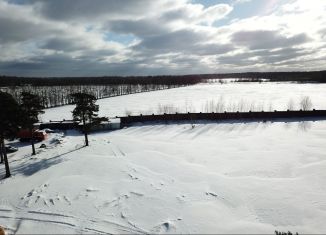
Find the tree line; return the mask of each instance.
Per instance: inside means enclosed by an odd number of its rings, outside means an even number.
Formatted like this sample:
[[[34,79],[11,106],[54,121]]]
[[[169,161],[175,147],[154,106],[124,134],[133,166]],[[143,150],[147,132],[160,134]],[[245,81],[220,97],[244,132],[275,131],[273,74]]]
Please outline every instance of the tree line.
[[[16,86],[0,87],[0,91],[1,90],[10,94],[18,101],[20,100],[20,95],[22,92],[26,92],[34,94],[40,97],[42,105],[46,108],[55,107],[70,104],[72,103],[72,98],[68,95],[76,93],[85,93],[93,95],[96,99],[100,99],[105,98],[130,94],[152,91],[173,88],[178,86],[176,85],[156,85],[152,84],[138,85],[134,85],[130,84],[126,85],[119,85],[81,85],[41,86],[26,85],[24,86]]]
[[[97,99],[130,94],[151,91],[165,89],[196,84],[202,82],[208,82],[214,79],[219,79],[219,80],[231,78],[239,78],[239,81],[246,81],[259,82],[263,78],[272,81],[317,82],[322,83],[326,82],[326,71],[313,71],[309,72],[258,72],[238,73],[216,74],[179,75],[161,76],[135,76],[123,77],[115,76],[93,77],[30,77],[0,76],[0,90],[9,93],[19,102],[21,92],[28,92],[41,97],[42,105],[46,108],[60,106],[73,103],[69,95],[76,93],[85,93],[93,95]]]
[[[255,72],[233,73],[202,74],[182,75],[168,75],[146,76],[114,76],[92,77],[27,77],[5,76],[0,76],[0,87],[7,86],[20,86],[24,85],[41,86],[53,86],[86,85],[104,85],[108,86],[117,85],[156,85],[175,86],[190,85],[212,79],[244,78],[251,79],[267,79],[271,81],[284,81],[307,82],[313,82],[326,83],[326,70],[321,71],[304,71],[282,72]]]
[[[203,75],[204,78],[209,80],[210,79],[222,79],[233,78],[248,79],[248,81],[258,82],[262,79],[266,79],[270,81],[280,82],[284,81],[289,82],[293,82],[312,83],[310,82],[319,83],[326,83],[326,70],[322,71],[315,71],[293,72],[257,72],[235,73],[220,74],[210,75]]]
[[[125,78],[107,77],[85,78],[34,78],[10,77],[2,76],[0,79],[0,90],[1,90],[10,94],[19,102],[21,92],[28,92],[37,95],[41,98],[42,105],[46,108],[61,106],[72,103],[72,98],[68,95],[76,93],[85,93],[93,95],[98,99],[124,95],[145,92],[172,88],[196,84],[202,81],[201,77],[193,76],[184,76],[181,78],[173,79],[176,78],[172,76],[152,77],[129,77]]]
[[[24,85],[43,86],[59,86],[82,85],[159,85],[174,86],[189,85],[199,83],[204,79],[203,75],[179,75],[181,76],[173,75],[163,75],[161,76],[130,76],[126,77],[116,76],[92,77],[27,77],[5,76],[0,76],[0,86],[20,86]]]

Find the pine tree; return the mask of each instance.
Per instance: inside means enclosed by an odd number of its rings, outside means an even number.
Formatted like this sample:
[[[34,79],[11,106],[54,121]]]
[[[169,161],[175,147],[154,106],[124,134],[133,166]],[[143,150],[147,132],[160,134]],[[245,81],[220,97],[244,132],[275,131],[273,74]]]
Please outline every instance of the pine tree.
[[[2,164],[4,160],[4,158],[2,148],[2,142],[0,142],[0,164]]]
[[[39,114],[44,113],[43,109],[44,109],[41,98],[37,95],[32,94],[27,92],[22,92],[21,95],[21,102],[20,106],[22,111],[22,123],[23,127],[28,129],[31,133],[32,137],[31,139],[32,149],[32,155],[36,155],[35,151],[34,138],[33,134],[34,130],[33,125],[39,121],[38,116]]]
[[[6,178],[11,176],[7,155],[5,147],[5,139],[7,139],[11,138],[15,136],[19,128],[20,121],[19,119],[21,112],[19,105],[16,101],[10,94],[3,92],[0,91],[0,146],[1,146],[0,151],[2,152],[3,160],[5,164],[6,175],[5,176]]]
[[[94,118],[98,117],[97,113],[99,109],[99,106],[95,104],[96,100],[95,96],[89,94],[83,93],[76,93],[71,95],[70,95],[73,101],[73,102],[76,106],[72,113],[74,120],[81,120],[83,124],[83,131],[85,138],[85,146],[89,145],[88,137],[88,133],[90,128],[94,122]]]

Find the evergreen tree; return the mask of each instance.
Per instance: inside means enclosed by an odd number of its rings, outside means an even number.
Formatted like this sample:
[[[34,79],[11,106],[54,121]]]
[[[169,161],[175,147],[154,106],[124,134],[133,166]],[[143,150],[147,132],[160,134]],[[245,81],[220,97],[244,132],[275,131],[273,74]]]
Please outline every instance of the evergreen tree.
[[[19,105],[16,101],[10,94],[3,92],[0,91],[0,146],[0,152],[2,152],[3,162],[4,160],[6,173],[5,178],[6,176],[6,178],[11,176],[10,171],[9,164],[5,147],[5,139],[13,138],[16,134],[19,128],[19,124],[20,122],[19,118],[21,113]]]
[[[89,94],[83,93],[75,93],[71,95],[70,95],[73,101],[73,102],[76,106],[75,108],[72,112],[73,118],[75,120],[81,120],[83,124],[83,131],[85,138],[85,145],[87,146],[89,145],[88,140],[88,133],[90,128],[93,124],[94,123],[94,119],[96,119],[99,108],[96,104],[96,100],[95,96]]]
[[[0,142],[0,164],[2,164],[4,160],[3,151],[2,150],[3,146],[2,148],[2,142]]]
[[[20,106],[22,111],[22,122],[23,128],[27,128],[31,133],[32,137],[31,139],[32,149],[32,155],[36,155],[35,149],[33,132],[34,132],[33,124],[39,122],[38,115],[45,112],[42,110],[44,109],[41,98],[37,95],[32,94],[28,92],[22,92],[21,95],[21,102]]]

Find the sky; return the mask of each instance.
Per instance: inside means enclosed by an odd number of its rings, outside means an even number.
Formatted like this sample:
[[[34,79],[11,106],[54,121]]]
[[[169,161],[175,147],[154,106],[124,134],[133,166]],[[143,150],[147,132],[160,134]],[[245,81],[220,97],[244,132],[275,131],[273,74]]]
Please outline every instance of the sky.
[[[224,73],[258,71],[302,71],[325,70],[326,50],[326,0],[320,0],[184,0],[0,0],[0,75],[49,77],[56,76],[109,76],[191,74]]]

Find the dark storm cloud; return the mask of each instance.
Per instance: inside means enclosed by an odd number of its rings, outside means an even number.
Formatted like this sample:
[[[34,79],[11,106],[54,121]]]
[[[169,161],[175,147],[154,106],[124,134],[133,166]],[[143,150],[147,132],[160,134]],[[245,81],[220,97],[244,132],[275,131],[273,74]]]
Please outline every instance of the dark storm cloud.
[[[208,40],[212,40],[212,36],[205,34],[205,32],[198,32],[190,30],[179,30],[177,31],[171,32],[159,35],[144,37],[142,41],[138,44],[133,47],[133,51],[134,50],[140,53],[149,55],[159,53],[181,53],[193,55],[199,55],[203,56],[208,55],[216,55],[229,52],[235,48],[231,44],[209,43],[205,42]]]
[[[63,54],[56,54],[52,55],[44,56],[34,58],[29,61],[14,61],[0,62],[0,71],[1,71],[8,75],[23,76],[39,76],[43,77],[54,76],[97,76],[116,75],[118,74],[123,76],[132,75],[140,75],[173,74],[181,74],[185,71],[183,66],[177,67],[163,67],[159,65],[151,64],[151,59],[143,59],[136,61],[132,60],[128,60],[121,62],[116,62],[106,63],[97,59],[91,60],[87,57],[74,58]],[[67,75],[67,70],[70,73]],[[142,65],[144,62],[146,65]],[[192,68],[197,70],[198,68]]]
[[[20,42],[24,41],[38,38],[51,33],[58,33],[61,31],[57,30],[49,30],[46,26],[45,24],[32,22],[27,20],[6,18],[0,15],[0,43],[7,43]]]
[[[234,7],[227,4],[216,4],[209,7],[189,1],[157,0],[74,0],[0,0],[0,74],[40,76],[81,76],[165,74],[197,72],[202,73],[224,71],[228,69],[246,69],[257,64],[262,68],[270,65],[284,69],[311,59],[309,66],[314,63],[321,67],[325,66],[319,61],[323,54],[326,34],[325,27],[321,22],[324,16],[320,15],[312,30],[305,28],[292,28],[293,22],[288,22],[287,14],[279,11],[266,18],[258,16],[241,20],[226,19],[219,24],[212,24],[230,13]],[[268,22],[262,30],[260,24],[254,25],[255,21]],[[258,30],[247,30],[254,27]],[[296,14],[304,14],[304,10]],[[308,12],[307,17],[313,15]]]
[[[76,40],[76,38],[61,38],[57,37],[59,38],[53,38],[49,39],[42,43],[43,44],[39,47],[45,49],[49,49],[59,51],[73,51],[85,49],[89,48],[85,45]]]
[[[83,54],[78,57],[81,58],[96,58],[101,59],[101,57],[114,55],[114,54],[118,53],[118,49],[105,49],[103,48],[99,49],[95,49],[91,47],[90,42],[74,37],[66,38],[60,37],[57,37],[53,38],[46,39],[41,43],[40,44],[40,48],[43,49],[47,49],[59,52],[65,52],[63,53],[72,52],[78,52]]]
[[[71,62],[71,57],[64,55],[51,55],[49,56],[43,56],[34,58],[27,61],[21,61],[17,60],[2,62],[0,62],[0,70],[4,72],[9,75],[28,76],[33,76],[37,74],[36,76],[47,76],[48,72],[54,72],[52,76],[56,76],[57,73],[59,77],[62,70],[63,71],[69,66],[75,66]]]
[[[162,34],[170,31],[170,29],[162,22],[155,20],[142,19],[140,20],[117,20],[109,21],[108,23],[104,25],[103,29],[105,30],[106,28],[111,30],[117,33],[128,34],[132,34],[140,38]]]
[[[187,19],[189,20],[192,18],[189,16],[189,12],[187,12],[184,8],[180,8],[175,10],[169,11],[163,14],[160,18],[162,21],[166,21],[181,20]]]
[[[94,19],[100,17],[105,16],[113,18],[127,15],[131,17],[137,15],[145,10],[150,8],[154,5],[154,1],[148,0],[105,0],[50,0],[46,1],[40,0],[26,0],[21,2],[21,4],[35,4],[39,13],[48,18],[62,21],[63,20],[85,20]]]
[[[170,52],[171,51],[189,49],[195,44],[201,41],[205,38],[205,35],[200,34],[195,32],[191,30],[186,29],[184,30],[180,30],[156,36],[153,36],[144,38],[142,42],[136,46],[135,47],[135,48],[140,49],[161,50]]]
[[[234,50],[234,46],[231,44],[223,44],[213,43],[209,43],[207,44],[199,44],[194,47],[192,51],[194,54],[203,56],[208,55],[217,55],[227,53],[233,50]]]
[[[302,44],[310,40],[308,36],[304,33],[298,34],[290,37],[286,37],[282,35],[277,31],[258,30],[256,31],[240,31],[233,34],[231,39],[234,44],[247,47],[252,50],[261,49],[265,49],[282,48]]]

